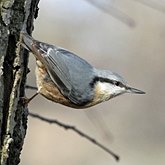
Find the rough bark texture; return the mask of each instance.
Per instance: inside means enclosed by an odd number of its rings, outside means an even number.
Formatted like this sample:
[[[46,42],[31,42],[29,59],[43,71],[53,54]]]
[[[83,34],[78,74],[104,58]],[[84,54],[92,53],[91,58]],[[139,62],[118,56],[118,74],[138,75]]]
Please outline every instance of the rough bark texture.
[[[20,161],[20,154],[22,149],[27,127],[27,117],[28,111],[26,107],[24,106],[21,98],[25,95],[24,88],[25,90],[26,75],[28,71],[28,66],[27,68],[28,60],[28,54],[19,44],[20,32],[24,24],[28,32],[31,33],[33,29],[33,20],[35,16],[38,9],[37,7],[39,0],[0,0],[0,162],[1,165],[17,165]]]

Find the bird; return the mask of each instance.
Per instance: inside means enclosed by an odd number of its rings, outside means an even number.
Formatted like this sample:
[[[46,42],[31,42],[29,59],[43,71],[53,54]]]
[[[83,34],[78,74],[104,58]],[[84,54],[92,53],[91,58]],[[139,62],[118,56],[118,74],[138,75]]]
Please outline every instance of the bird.
[[[77,55],[63,48],[36,40],[29,35],[25,32],[21,32],[21,44],[23,48],[33,53],[36,59],[36,82],[38,90],[34,96],[29,99],[29,101],[33,99],[36,95],[40,94],[46,98],[54,102],[59,103],[66,106],[78,109],[82,109],[91,107],[100,103],[110,100],[110,99],[123,94],[126,93],[145,94],[145,92],[141,90],[128,86],[125,80],[118,74],[110,70],[103,69],[99,69],[93,66],[83,59]]]

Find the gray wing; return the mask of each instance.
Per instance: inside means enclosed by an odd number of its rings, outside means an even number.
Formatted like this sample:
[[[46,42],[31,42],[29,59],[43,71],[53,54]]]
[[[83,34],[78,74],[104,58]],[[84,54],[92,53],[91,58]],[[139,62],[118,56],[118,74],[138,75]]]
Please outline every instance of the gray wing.
[[[76,55],[66,50],[59,48],[53,48],[55,49],[49,48],[45,57],[45,59],[48,64],[48,71],[50,76],[52,80],[59,88],[62,94],[68,98],[74,103],[80,105],[86,104],[88,102],[93,98],[93,94],[90,86],[90,82],[92,81],[94,76],[93,71],[93,67],[88,63],[87,62]]]

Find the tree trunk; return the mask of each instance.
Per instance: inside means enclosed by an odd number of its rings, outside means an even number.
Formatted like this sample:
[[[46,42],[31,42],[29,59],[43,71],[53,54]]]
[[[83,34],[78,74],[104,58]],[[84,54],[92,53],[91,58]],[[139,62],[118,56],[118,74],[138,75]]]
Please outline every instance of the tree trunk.
[[[27,68],[28,60],[28,52],[23,49],[19,44],[20,32],[23,26],[26,25],[27,32],[31,34],[33,27],[33,21],[35,17],[37,17],[38,8],[37,7],[39,0],[0,0],[0,162],[1,165],[17,165],[20,161],[20,154],[22,149],[27,127],[27,120],[28,112],[27,108],[23,104],[22,99],[25,95],[25,91],[26,75],[28,72],[28,66]]]

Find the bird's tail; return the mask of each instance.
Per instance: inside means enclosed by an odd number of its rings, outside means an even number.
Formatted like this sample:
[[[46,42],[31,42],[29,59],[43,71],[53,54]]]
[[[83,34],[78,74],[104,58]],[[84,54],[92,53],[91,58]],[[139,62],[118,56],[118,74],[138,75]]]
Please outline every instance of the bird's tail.
[[[26,49],[29,51],[33,50],[32,49],[32,45],[34,41],[34,40],[31,36],[24,32],[21,32],[21,45]]]

